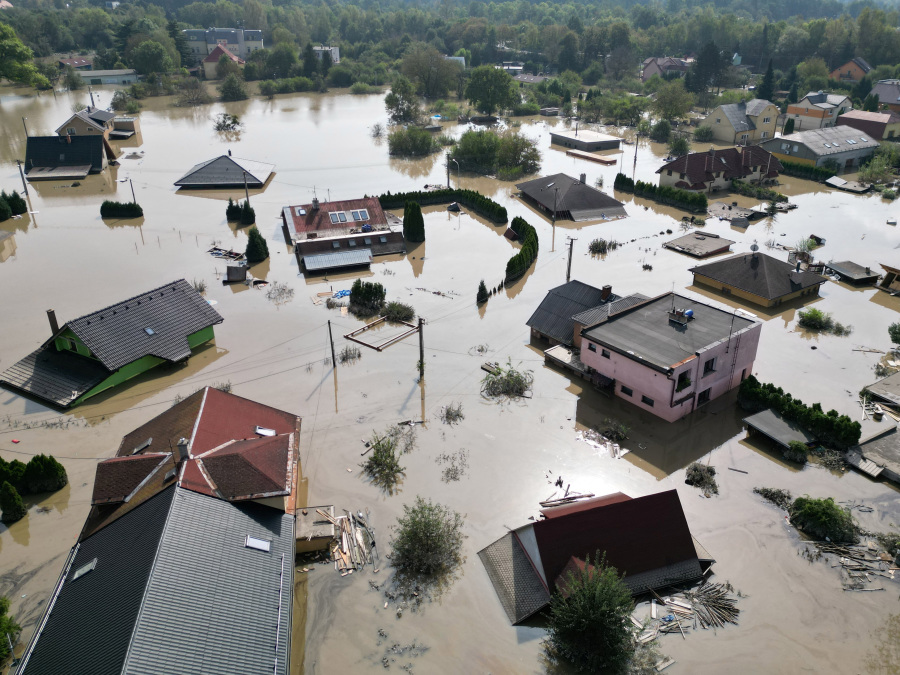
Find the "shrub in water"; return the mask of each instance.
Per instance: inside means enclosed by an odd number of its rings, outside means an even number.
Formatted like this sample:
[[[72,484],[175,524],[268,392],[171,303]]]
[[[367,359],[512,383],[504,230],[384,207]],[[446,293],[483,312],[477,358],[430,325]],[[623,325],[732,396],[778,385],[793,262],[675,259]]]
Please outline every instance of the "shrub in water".
[[[2,510],[2,517],[0,520],[4,523],[12,523],[22,519],[27,514],[27,510],[21,497],[16,489],[8,482],[4,482],[0,488],[0,510]]]
[[[257,263],[262,261],[269,257],[269,253],[266,242],[255,226],[250,229],[248,236],[248,244],[245,253],[248,263]]]
[[[854,543],[858,541],[858,528],[849,512],[836,504],[832,498],[822,499],[814,499],[807,496],[795,498],[790,510],[790,520],[799,529],[807,534],[820,540],[828,539],[833,542],[841,543],[845,542]]]
[[[102,203],[100,211],[101,217],[108,218],[135,218],[144,216],[142,208],[139,204],[130,202],[118,202],[107,200]]]
[[[250,205],[248,200],[245,200],[240,208],[240,221],[241,225],[251,225],[255,223],[255,211]]]
[[[481,280],[479,284],[476,300],[477,304],[481,304],[487,301],[489,296],[484,280]]]

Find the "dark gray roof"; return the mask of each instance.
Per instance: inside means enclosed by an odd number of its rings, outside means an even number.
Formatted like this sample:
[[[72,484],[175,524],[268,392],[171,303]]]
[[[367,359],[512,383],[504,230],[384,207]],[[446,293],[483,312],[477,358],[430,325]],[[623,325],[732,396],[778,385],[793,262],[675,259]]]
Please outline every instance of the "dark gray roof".
[[[509,531],[507,534],[483,549],[478,554],[498,595],[504,610],[512,624],[518,624],[542,609],[550,602],[550,594],[529,558],[523,550],[515,533]]]
[[[191,168],[184,176],[173,184],[180,187],[197,188],[209,187],[213,188],[244,187],[244,173],[246,172],[247,187],[259,188],[264,185],[273,172],[274,165],[266,163],[232,157],[227,155],[223,155],[198,164]]]
[[[896,404],[900,404],[900,372],[888,376],[872,384],[865,387],[866,391],[875,396]]]
[[[181,675],[265,675],[288,672],[293,580],[294,529],[292,517],[281,511],[254,503],[235,504],[172,486],[83,541],[46,625],[33,642],[34,651],[21,675],[80,673],[95,675],[158,675],[165,672]],[[271,542],[269,553],[245,546],[247,535]],[[76,569],[97,557],[96,568],[75,581],[70,580]]]
[[[888,79],[879,81],[874,84],[870,93],[878,96],[880,104],[893,105],[900,103],[900,80],[896,79]]]
[[[796,271],[793,265],[761,253],[739,255],[689,269],[696,275],[702,275],[719,282],[727,284],[768,300],[773,300],[800,290],[825,283],[827,278],[808,271]]]
[[[755,129],[755,125],[752,119],[748,118],[747,105],[743,103],[727,104],[721,105],[720,109],[722,113],[737,132],[741,132]]]
[[[372,261],[372,251],[366,247],[354,250],[339,251],[328,253],[322,253],[311,255],[307,255],[303,257],[303,264],[307,271],[318,271],[337,268],[357,266],[370,265]]]
[[[102,124],[116,117],[114,112],[91,107],[89,107],[84,111],[90,119],[98,121]]]
[[[604,215],[611,217],[625,215],[623,204],[597,189],[565,174],[557,174],[524,182],[515,186],[526,196],[550,211],[556,208],[557,213],[569,211],[573,220],[598,218]]]
[[[66,324],[108,369],[115,370],[146,355],[152,355],[171,362],[177,362],[190,356],[191,350],[187,340],[188,336],[204,328],[220,323],[224,320],[189,283],[181,279],[71,321]]]
[[[26,144],[26,153],[25,166],[26,172],[33,167],[57,167],[90,165],[93,171],[100,171],[103,167],[104,141],[102,135],[92,136],[76,135],[74,136],[28,136]]]
[[[160,493],[80,544],[46,624],[30,645],[26,663],[18,671],[19,675],[58,675],[62,673],[90,673],[94,675],[119,675],[122,671],[134,628],[175,491],[174,487]],[[77,570],[94,559],[98,561],[95,569],[75,580],[71,579]],[[171,580],[173,589],[181,585],[176,578]]]
[[[844,279],[854,282],[872,281],[881,275],[871,267],[864,266],[851,261],[841,261],[839,262],[827,262],[826,267]]]
[[[60,407],[68,407],[74,401],[107,378],[112,372],[96,361],[67,351],[58,351],[52,343],[48,343],[11,366],[0,375],[0,383],[49,402]]]
[[[599,305],[573,316],[572,321],[586,327],[594,326],[604,321],[609,317],[635,306],[640,303],[649,299],[647,296],[637,293]],[[615,298],[618,296],[610,296]]]
[[[772,152],[779,152],[786,147],[792,144],[803,145],[816,155],[820,157],[845,152],[854,152],[864,149],[869,149],[873,150],[879,147],[879,142],[870,137],[868,133],[858,130],[851,126],[845,125],[805,130],[763,142],[761,146]]]
[[[768,409],[743,419],[744,423],[762,433],[783,447],[788,447],[790,442],[800,442],[806,444],[814,443],[816,438],[794,422],[786,420],[777,412]]]
[[[602,290],[579,281],[574,280],[550,290],[526,323],[531,328],[545,336],[563,344],[571,345],[573,341],[573,316],[602,304]],[[613,294],[609,299],[614,300],[619,298]]]
[[[680,295],[667,293],[609,318],[606,322],[582,332],[586,338],[648,365],[664,371],[704,349],[758,323],[751,320]],[[674,305],[677,309],[694,310],[693,318],[685,326],[669,320],[669,313]]]

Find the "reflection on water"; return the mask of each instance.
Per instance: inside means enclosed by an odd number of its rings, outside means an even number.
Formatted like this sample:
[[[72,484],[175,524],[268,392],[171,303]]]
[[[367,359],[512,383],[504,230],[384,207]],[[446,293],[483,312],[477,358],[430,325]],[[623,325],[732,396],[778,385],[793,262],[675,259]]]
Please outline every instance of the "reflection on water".
[[[0,263],[4,262],[16,254],[15,234],[3,231],[0,231]]]

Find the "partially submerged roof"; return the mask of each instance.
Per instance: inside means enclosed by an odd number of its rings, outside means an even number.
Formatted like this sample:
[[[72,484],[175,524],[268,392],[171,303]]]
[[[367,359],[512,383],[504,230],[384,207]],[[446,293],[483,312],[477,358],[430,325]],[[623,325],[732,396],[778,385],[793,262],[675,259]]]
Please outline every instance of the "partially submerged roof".
[[[734,241],[726,239],[717,235],[696,230],[683,236],[664,243],[664,247],[696,257],[702,258],[729,250]]]
[[[312,272],[346,267],[367,266],[371,264],[372,260],[372,251],[368,248],[360,248],[355,250],[340,251],[307,255],[303,257],[303,263],[306,270]]]
[[[828,262],[825,267],[838,275],[843,279],[854,283],[873,282],[881,275],[870,266],[864,266],[851,261],[841,261],[839,262]]]
[[[636,293],[628,296],[614,299],[579,313],[573,316],[572,320],[575,324],[579,324],[584,327],[588,327],[596,325],[605,321],[610,317],[627,310],[651,298],[640,293]]]
[[[102,169],[105,149],[103,135],[99,134],[95,136],[78,135],[70,136],[29,136],[26,140],[26,156],[25,165],[26,173],[35,167],[68,167],[89,165],[93,170],[98,171]]]
[[[614,567],[634,594],[698,578],[703,574],[697,547],[688,527],[677,492],[672,490],[635,499],[620,494],[607,496],[585,505],[559,507],[558,513],[547,510],[547,518],[514,530],[478,553],[512,623],[519,623],[547,605],[552,592],[564,585],[566,571],[584,566],[588,558],[605,553],[607,563]]]
[[[883,399],[888,402],[900,405],[900,372],[888,376],[876,382],[865,387],[866,392],[877,398]]]
[[[72,673],[120,674],[178,673],[182,675],[259,675],[288,672],[293,583],[291,577],[294,547],[293,516],[255,503],[234,504],[171,486],[100,532],[80,542],[46,622],[33,639],[18,673],[25,675]],[[261,543],[251,546],[248,536]]]
[[[783,447],[789,447],[790,442],[799,442],[805,444],[815,443],[815,437],[796,423],[785,419],[775,411],[768,409],[748,417],[743,420],[745,424],[768,437]]]
[[[711,148],[706,152],[687,153],[665,164],[656,171],[657,175],[667,171],[678,175],[682,179],[674,186],[689,189],[705,189],[705,183],[715,179],[719,174],[727,180],[744,178],[758,172],[762,177],[771,178],[777,177],[783,168],[779,160],[763,148],[754,145],[737,148]]]
[[[805,145],[809,150],[818,156],[822,156],[864,149],[876,149],[880,143],[864,132],[847,125],[836,126],[805,130],[763,142],[764,146],[777,153],[781,147],[796,144]]]
[[[696,275],[701,275],[718,282],[726,284],[768,300],[773,300],[806,288],[823,284],[827,281],[825,277],[805,270],[797,271],[795,266],[762,253],[742,254],[689,269]]]
[[[89,358],[75,358],[71,353],[58,351],[51,342],[44,345],[0,373],[0,384],[19,390],[59,407],[66,407],[110,376],[111,372],[100,363]]]
[[[603,290],[577,280],[573,280],[550,290],[525,324],[545,336],[563,344],[571,345],[573,341],[573,316],[603,304]],[[619,296],[610,293],[605,301],[619,300]]]
[[[884,468],[894,476],[900,476],[900,432],[896,425],[891,424],[888,429],[862,440],[856,448],[864,459],[875,464],[878,468],[871,472],[878,476]],[[848,455],[848,462],[850,458],[855,453],[851,451]]]
[[[184,176],[173,184],[177,186],[187,188],[213,188],[244,187],[246,173],[246,185],[254,189],[263,187],[273,173],[275,165],[256,161],[238,158],[227,155],[222,155],[207,161],[202,162],[191,168]]]
[[[515,186],[527,197],[549,211],[559,213],[568,212],[575,221],[613,218],[626,216],[623,204],[597,189],[565,174],[557,174],[520,183]]]
[[[660,371],[667,372],[680,363],[696,355],[715,344],[729,339],[759,323],[732,312],[725,311],[681,295],[668,293],[638,304],[634,307],[609,318],[606,322],[592,328],[587,328],[581,333],[587,339]],[[691,309],[693,313],[691,319],[683,318],[683,323],[669,319],[673,307],[683,314]]]

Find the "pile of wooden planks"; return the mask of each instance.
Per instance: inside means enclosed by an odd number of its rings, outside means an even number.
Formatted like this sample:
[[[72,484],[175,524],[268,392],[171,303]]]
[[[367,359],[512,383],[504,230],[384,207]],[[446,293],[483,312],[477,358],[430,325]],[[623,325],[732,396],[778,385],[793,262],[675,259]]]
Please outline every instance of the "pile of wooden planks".
[[[317,513],[336,526],[336,536],[330,547],[330,553],[336,569],[341,572],[341,576],[345,576],[357,570],[361,570],[369,563],[377,573],[378,556],[374,528],[371,524],[368,508],[365,517],[360,510],[355,514],[345,509],[344,516],[333,517],[318,508]]]
[[[866,592],[881,591],[885,590],[883,581],[875,577],[891,580],[897,580],[900,569],[893,565],[892,557],[885,552],[881,551],[878,545],[873,542],[867,545],[843,546],[828,542],[814,542],[817,549],[824,554],[832,554],[838,556],[838,564],[831,566],[841,568],[843,579],[843,590],[848,591]],[[877,582],[881,585],[873,588],[868,585]]]
[[[704,629],[725,627],[727,623],[736,624],[740,610],[736,607],[736,599],[731,596],[732,590],[729,584],[711,584],[705,581],[694,591],[685,591],[680,595],[661,597],[654,591],[650,590],[654,598],[651,602],[651,620],[646,626],[632,617],[632,622],[643,631],[635,638],[642,645],[656,639],[659,635],[672,633],[679,634],[685,639],[688,632],[699,627]]]

